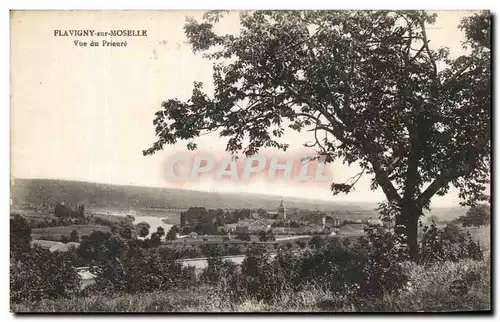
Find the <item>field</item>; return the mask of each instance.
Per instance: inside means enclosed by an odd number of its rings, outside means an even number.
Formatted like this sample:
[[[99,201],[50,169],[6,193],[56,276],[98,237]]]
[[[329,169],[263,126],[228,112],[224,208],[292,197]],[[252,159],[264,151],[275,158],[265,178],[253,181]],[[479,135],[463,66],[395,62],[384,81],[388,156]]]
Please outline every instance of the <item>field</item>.
[[[61,226],[42,228],[36,228],[32,229],[32,238],[35,239],[46,238],[52,240],[60,240],[61,236],[69,237],[72,230],[76,230],[79,232],[80,236],[89,235],[94,231],[99,231],[108,232],[110,229],[106,226],[97,225],[93,224],[88,224],[86,225],[77,225]]]

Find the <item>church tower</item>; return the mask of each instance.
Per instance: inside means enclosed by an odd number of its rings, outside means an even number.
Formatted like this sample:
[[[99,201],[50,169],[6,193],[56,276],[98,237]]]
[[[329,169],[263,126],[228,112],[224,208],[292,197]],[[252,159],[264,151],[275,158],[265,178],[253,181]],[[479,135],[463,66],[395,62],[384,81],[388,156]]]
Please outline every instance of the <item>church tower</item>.
[[[281,199],[281,201],[279,205],[277,211],[278,209],[278,218],[283,218],[281,219],[286,220],[286,208],[283,202],[283,199]]]

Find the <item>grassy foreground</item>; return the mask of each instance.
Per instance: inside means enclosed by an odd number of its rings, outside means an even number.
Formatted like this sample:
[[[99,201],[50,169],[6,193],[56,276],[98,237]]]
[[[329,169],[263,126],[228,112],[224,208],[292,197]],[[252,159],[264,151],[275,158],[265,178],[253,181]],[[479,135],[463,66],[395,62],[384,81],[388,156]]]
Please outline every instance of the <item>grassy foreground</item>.
[[[410,283],[407,289],[396,294],[388,294],[380,298],[365,299],[354,302],[336,298],[318,286],[312,286],[300,292],[284,294],[269,303],[264,303],[254,299],[247,299],[237,302],[228,301],[215,287],[204,286],[185,290],[174,290],[136,294],[119,294],[109,295],[105,294],[54,300],[45,300],[34,303],[13,304],[10,310],[14,312],[267,312],[289,312],[293,311],[312,312],[316,311],[359,312],[439,312],[485,310],[491,310],[490,295],[490,256],[480,262],[466,260],[456,263],[448,262],[425,267],[408,262],[405,267],[410,277]],[[452,287],[453,281],[466,279],[472,276],[467,283],[467,291],[463,294],[455,294]]]

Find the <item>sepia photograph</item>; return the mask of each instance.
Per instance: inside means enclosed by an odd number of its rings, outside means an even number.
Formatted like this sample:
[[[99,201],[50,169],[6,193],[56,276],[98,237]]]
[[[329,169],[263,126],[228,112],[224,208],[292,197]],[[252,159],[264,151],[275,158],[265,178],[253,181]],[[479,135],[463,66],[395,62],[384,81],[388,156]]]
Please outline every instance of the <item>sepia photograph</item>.
[[[492,313],[492,184],[492,12],[485,10],[227,10],[189,11],[175,10],[10,10],[10,311],[14,313],[171,312],[445,313]]]

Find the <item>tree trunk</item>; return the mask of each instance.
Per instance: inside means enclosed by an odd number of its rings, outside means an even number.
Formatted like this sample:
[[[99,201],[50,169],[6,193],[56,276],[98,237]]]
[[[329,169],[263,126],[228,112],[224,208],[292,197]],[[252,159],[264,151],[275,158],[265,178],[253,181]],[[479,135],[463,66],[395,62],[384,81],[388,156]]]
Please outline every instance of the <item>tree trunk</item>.
[[[409,248],[409,254],[412,259],[415,259],[418,253],[418,242],[417,238],[418,234],[418,221],[422,213],[422,209],[416,206],[414,202],[413,202],[403,205],[401,214],[397,217],[396,221],[396,225],[404,225],[404,228],[398,228],[397,232],[405,235],[407,239],[407,243]]]

